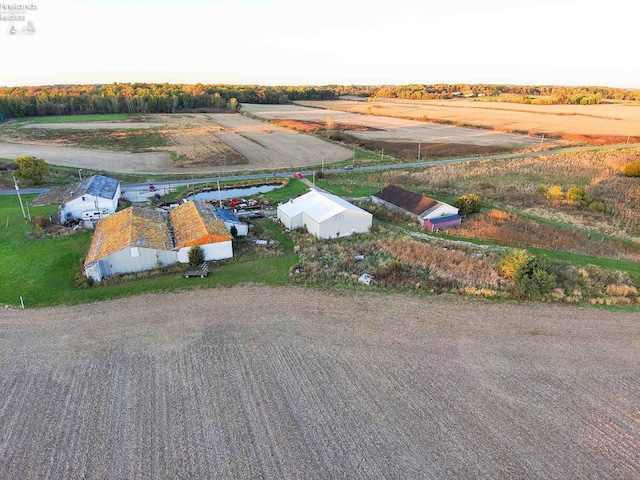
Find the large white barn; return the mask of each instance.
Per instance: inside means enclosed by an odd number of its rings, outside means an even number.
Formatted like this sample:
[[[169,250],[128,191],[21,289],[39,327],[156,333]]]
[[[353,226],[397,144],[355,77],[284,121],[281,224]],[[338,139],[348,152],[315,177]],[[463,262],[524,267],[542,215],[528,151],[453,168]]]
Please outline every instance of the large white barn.
[[[287,229],[292,230],[299,228],[304,228],[319,239],[325,239],[348,236],[354,233],[364,233],[370,231],[372,224],[372,214],[358,207],[335,195],[313,189],[307,193],[277,207],[277,218]]]

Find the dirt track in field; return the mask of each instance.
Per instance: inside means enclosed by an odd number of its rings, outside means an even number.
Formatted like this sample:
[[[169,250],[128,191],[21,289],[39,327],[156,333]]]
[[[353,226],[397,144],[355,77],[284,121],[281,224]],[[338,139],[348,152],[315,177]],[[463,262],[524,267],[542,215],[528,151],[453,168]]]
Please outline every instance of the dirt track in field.
[[[0,310],[0,478],[452,478],[637,478],[640,474],[640,367],[638,363],[638,315],[554,305],[487,304],[446,297],[422,298],[361,293],[353,296],[307,289],[243,286],[234,288],[134,297],[87,305],[37,310]]]

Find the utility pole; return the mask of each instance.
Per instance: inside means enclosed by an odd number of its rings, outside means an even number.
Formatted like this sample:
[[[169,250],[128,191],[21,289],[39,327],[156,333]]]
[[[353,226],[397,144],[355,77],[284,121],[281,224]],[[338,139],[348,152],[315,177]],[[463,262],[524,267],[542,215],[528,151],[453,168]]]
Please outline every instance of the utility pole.
[[[14,180],[15,190],[16,190],[19,201],[24,219],[27,220],[27,216],[26,216],[23,204],[21,198],[17,181],[18,180],[14,177],[13,176]]]
[[[541,140],[540,147],[542,147],[544,139],[544,135],[543,133]]]
[[[419,143],[418,150],[418,162],[420,162],[421,152],[421,143]]]

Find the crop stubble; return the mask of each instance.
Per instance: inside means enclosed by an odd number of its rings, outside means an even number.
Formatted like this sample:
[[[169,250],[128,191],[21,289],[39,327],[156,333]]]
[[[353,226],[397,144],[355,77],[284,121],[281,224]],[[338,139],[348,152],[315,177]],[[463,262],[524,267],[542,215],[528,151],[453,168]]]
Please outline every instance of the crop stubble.
[[[477,101],[466,99],[442,100],[423,100],[379,99],[375,102],[349,101],[345,100],[325,101],[301,101],[296,103],[312,107],[330,108],[355,114],[371,113],[376,115],[433,120],[493,129],[500,131],[509,131],[526,132],[537,135],[548,135],[605,137],[609,136],[616,137],[618,142],[625,140],[627,136],[636,137],[640,136],[640,108],[636,102],[624,102],[612,104],[603,103],[598,105],[535,105],[500,102]]]
[[[150,119],[152,126],[165,125],[158,133],[169,137],[171,145],[160,147],[156,151],[140,153],[116,152],[65,146],[13,136],[5,138],[6,143],[0,142],[0,158],[14,158],[23,155],[34,155],[54,165],[92,169],[115,173],[208,173],[218,171],[255,170],[274,168],[301,168],[348,159],[353,154],[350,149],[314,137],[271,125],[236,114],[213,114],[163,115],[159,114],[140,118]],[[50,129],[61,128],[81,129],[104,127],[112,123],[90,122],[73,124],[38,124],[33,127]],[[120,129],[131,128],[139,123],[114,123]],[[173,152],[178,158],[177,162],[172,162],[169,152]]]
[[[395,118],[391,116],[362,115],[365,111],[359,113],[331,110],[332,105],[340,107],[342,103],[329,102],[304,103],[309,106],[291,105],[243,105],[243,110],[256,116],[267,119],[290,119],[302,121],[325,123],[329,119],[336,124],[355,125],[367,127],[367,130],[349,131],[352,136],[366,140],[385,141],[403,141],[433,143],[448,143],[467,144],[485,146],[508,146],[516,148],[533,147],[540,145],[540,138],[531,137],[525,135],[425,122],[400,118]],[[362,104],[362,102],[351,102],[357,104]],[[325,108],[311,108],[315,106]]]
[[[638,321],[634,315],[561,306],[469,303],[458,298],[390,296],[364,293],[355,297],[307,289],[244,286],[236,288],[128,298],[80,306],[38,310],[5,310],[0,312],[0,478],[339,478],[574,478],[578,477],[631,478],[640,473],[638,425],[639,373],[637,359]]]

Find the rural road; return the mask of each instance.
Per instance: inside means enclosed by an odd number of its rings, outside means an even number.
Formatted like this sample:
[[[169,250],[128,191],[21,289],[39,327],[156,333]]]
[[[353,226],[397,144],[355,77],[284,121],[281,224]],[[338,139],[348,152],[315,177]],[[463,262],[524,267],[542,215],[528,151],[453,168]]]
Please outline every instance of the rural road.
[[[459,158],[444,160],[378,165],[355,167],[349,171],[342,168],[325,168],[325,173],[341,173],[357,171],[376,171],[394,169],[429,167],[439,165],[482,161],[489,160],[512,159],[552,155],[560,153],[573,153],[585,151],[591,151],[640,147],[639,143],[634,144],[625,144],[594,146],[572,147],[523,153],[491,155]],[[267,178],[274,174],[262,173],[252,174],[236,174],[201,177],[196,178],[197,173],[193,173],[194,179],[160,182],[154,182],[155,186],[160,190],[179,186],[230,180],[243,180]],[[143,190],[148,187],[148,183],[122,185],[123,191],[130,190]],[[48,189],[20,189],[21,193],[27,194],[32,193],[42,193]],[[121,156],[133,154],[119,154],[108,152],[99,152],[100,154],[120,156],[121,160],[126,162],[126,157]],[[295,171],[289,172],[278,172],[276,177],[291,177]],[[15,190],[0,190],[0,195],[6,195],[15,194]],[[317,169],[312,170],[299,170],[304,174],[308,176],[313,174]],[[90,168],[82,165],[83,161],[75,165],[68,164],[67,166],[77,166],[81,168]],[[3,156],[2,148],[8,144],[0,143],[0,157]],[[184,173],[190,173],[185,169],[173,169]],[[140,155],[158,155],[154,153],[150,154],[137,154]],[[114,170],[113,173],[131,173],[129,172],[118,172]],[[73,159],[66,161],[73,164]],[[158,174],[167,173],[160,170]]]

